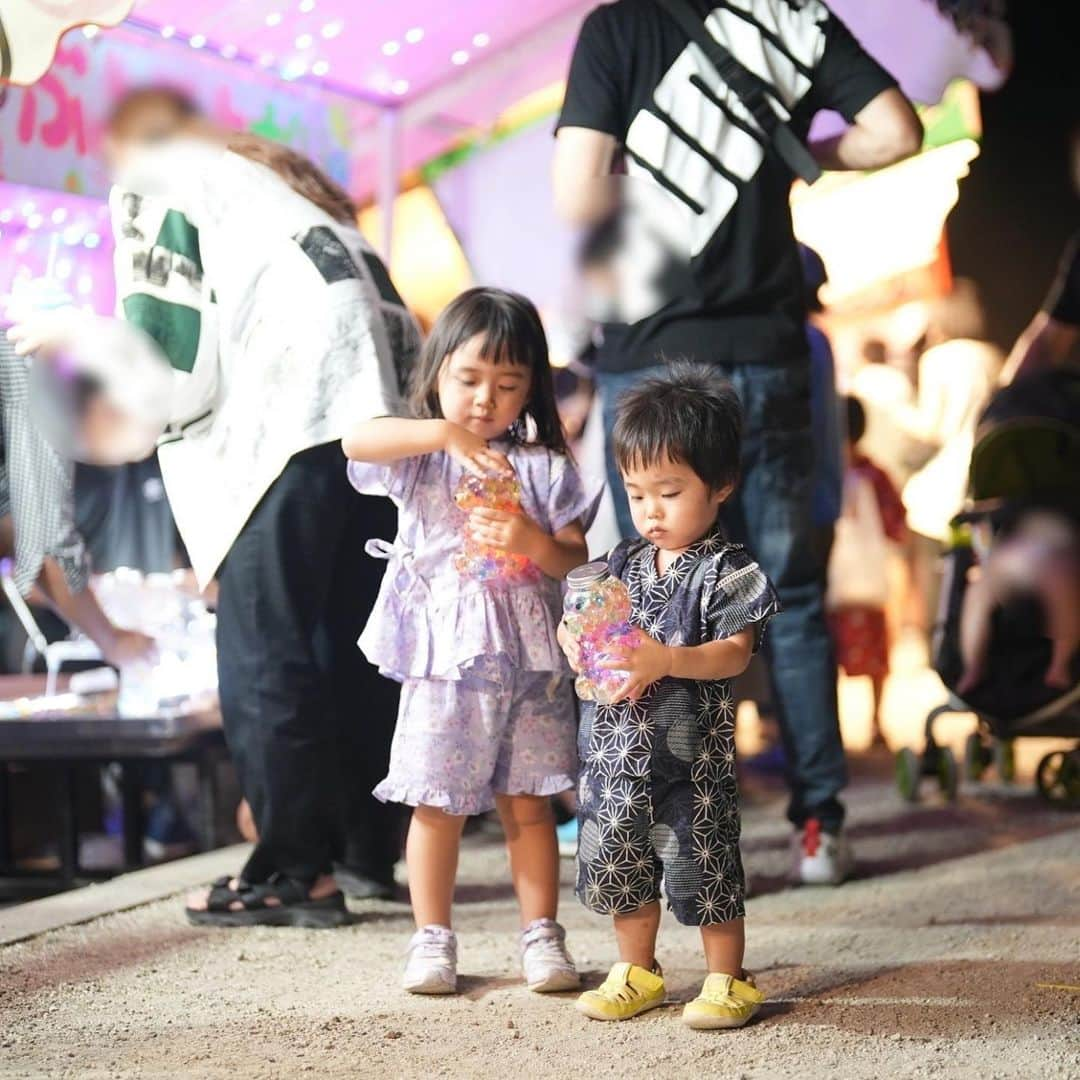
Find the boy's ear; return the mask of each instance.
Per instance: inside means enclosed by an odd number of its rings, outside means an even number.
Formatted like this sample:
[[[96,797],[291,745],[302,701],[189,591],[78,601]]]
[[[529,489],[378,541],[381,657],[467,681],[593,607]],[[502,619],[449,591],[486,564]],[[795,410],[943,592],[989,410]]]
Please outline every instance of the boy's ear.
[[[716,503],[717,508],[727,502],[735,489],[736,483],[732,482],[712,492],[712,496]]]

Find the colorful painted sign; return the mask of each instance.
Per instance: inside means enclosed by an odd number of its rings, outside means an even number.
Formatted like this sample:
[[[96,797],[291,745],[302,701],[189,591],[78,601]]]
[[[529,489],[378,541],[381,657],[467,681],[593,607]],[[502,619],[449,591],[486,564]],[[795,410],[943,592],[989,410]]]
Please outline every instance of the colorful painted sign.
[[[109,184],[101,153],[102,131],[111,104],[128,89],[149,83],[163,83],[188,91],[217,122],[234,129],[249,130],[287,143],[310,157],[343,186],[353,187],[354,164],[349,150],[364,107],[303,87],[287,87],[216,58],[201,56],[195,51],[142,39],[130,32],[103,34],[90,39],[77,30],[64,37],[52,68],[32,87],[7,87],[0,105],[0,179],[99,197],[106,195]]]

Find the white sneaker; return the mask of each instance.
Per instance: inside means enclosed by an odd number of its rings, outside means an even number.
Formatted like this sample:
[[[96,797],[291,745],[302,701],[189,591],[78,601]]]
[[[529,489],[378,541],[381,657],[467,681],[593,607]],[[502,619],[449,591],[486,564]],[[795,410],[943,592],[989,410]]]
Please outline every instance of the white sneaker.
[[[451,994],[457,991],[457,935],[449,928],[437,925],[429,925],[418,930],[410,940],[402,986],[405,991],[418,994]]]
[[[522,932],[520,942],[523,973],[529,989],[535,992],[556,992],[577,989],[580,985],[580,978],[565,945],[565,930],[555,921],[547,918],[535,920]]]
[[[853,870],[854,858],[849,844],[844,834],[834,834],[823,831],[818,820],[811,818],[805,823],[801,833],[796,833],[792,842],[793,865],[792,880],[805,885],[838,885],[848,878]]]

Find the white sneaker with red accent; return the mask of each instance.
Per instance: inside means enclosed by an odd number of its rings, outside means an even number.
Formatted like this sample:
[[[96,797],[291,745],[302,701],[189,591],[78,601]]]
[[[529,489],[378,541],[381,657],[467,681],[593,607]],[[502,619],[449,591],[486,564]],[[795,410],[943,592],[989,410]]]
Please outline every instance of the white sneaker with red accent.
[[[792,842],[792,881],[807,885],[838,885],[848,878],[853,870],[854,858],[849,843],[843,834],[825,832],[816,818],[806,820],[801,832],[796,832]]]

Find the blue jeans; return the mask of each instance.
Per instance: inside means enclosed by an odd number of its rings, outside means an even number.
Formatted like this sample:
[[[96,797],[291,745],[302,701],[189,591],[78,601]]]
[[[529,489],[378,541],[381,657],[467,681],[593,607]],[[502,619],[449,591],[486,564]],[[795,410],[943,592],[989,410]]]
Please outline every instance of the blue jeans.
[[[788,818],[798,826],[815,816],[826,831],[835,832],[841,827],[845,811],[838,797],[848,779],[838,720],[836,663],[825,620],[821,545],[815,542],[812,508],[814,450],[810,422],[809,365],[790,366],[751,365],[717,369],[732,383],[742,401],[745,416],[741,483],[721,515],[731,539],[745,544],[775,585],[785,611],[771,624],[765,645],[776,709],[787,754],[790,792]],[[607,469],[621,535],[636,535],[627,499],[609,447],[618,396],[644,378],[664,371],[658,367],[619,373],[597,372],[607,443]]]

